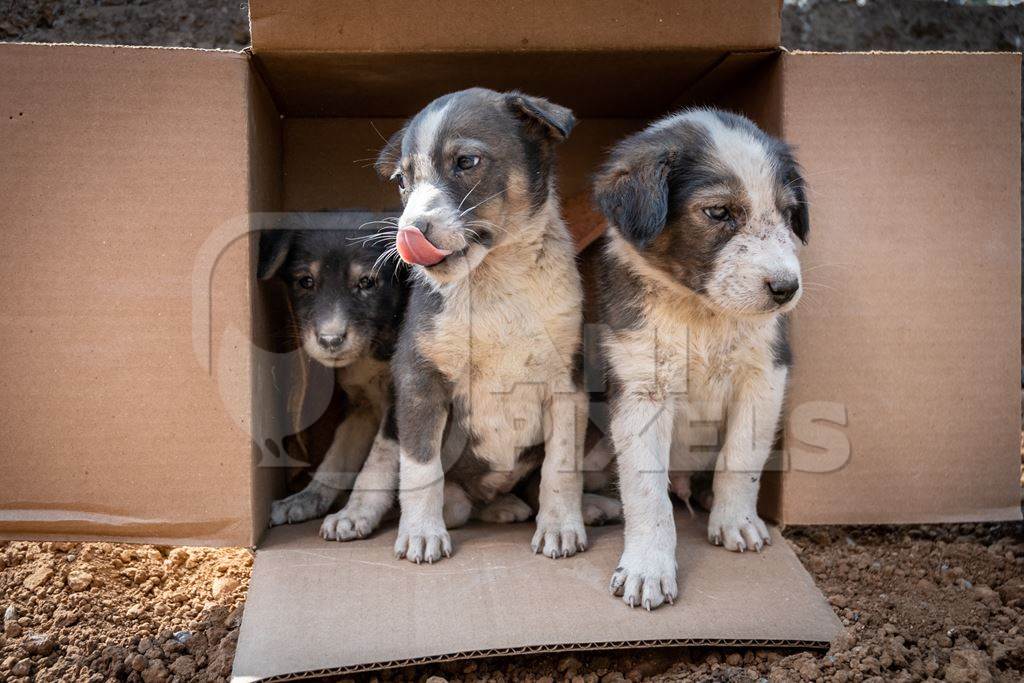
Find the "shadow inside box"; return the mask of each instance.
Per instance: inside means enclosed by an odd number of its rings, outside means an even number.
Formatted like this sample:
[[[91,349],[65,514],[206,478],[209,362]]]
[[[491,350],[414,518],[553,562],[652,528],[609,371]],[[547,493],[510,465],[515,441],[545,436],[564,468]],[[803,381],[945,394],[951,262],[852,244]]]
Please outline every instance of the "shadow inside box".
[[[532,523],[500,525],[474,523],[451,531],[454,556],[432,565],[417,565],[394,557],[395,524],[391,522],[368,539],[347,543],[328,542],[318,537],[319,521],[271,529],[257,554],[234,665],[238,680],[287,679],[301,675],[354,673],[424,662],[504,654],[680,645],[742,645],[825,648],[842,626],[778,530],[772,529],[773,543],[762,552],[733,553],[709,544],[706,537],[707,517],[676,510],[680,594],[676,604],[649,612],[630,608],[609,593],[608,584],[622,549],[622,525],[588,528],[590,549],[573,557],[554,560],[531,552]]]

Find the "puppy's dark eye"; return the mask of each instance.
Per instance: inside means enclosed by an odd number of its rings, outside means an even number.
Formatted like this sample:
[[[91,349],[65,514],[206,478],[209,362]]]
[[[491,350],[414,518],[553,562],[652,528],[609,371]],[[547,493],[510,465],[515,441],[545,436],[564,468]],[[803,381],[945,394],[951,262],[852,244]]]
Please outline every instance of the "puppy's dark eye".
[[[376,280],[368,276],[364,276],[359,279],[357,284],[357,288],[362,291],[366,291],[372,289],[376,284]]]
[[[400,172],[396,172],[392,177],[392,179],[397,185],[400,191],[404,191],[406,188],[406,184],[404,174]]]
[[[732,219],[732,215],[730,211],[727,207],[719,206],[714,207],[710,207],[703,210],[706,215],[713,220],[721,222],[731,222]]]
[[[480,162],[480,157],[473,155],[464,155],[458,157],[456,161],[456,167],[460,170],[469,170],[477,166]]]
[[[310,290],[314,288],[315,284],[314,278],[310,275],[306,275],[301,277],[297,281],[298,285],[304,289]]]

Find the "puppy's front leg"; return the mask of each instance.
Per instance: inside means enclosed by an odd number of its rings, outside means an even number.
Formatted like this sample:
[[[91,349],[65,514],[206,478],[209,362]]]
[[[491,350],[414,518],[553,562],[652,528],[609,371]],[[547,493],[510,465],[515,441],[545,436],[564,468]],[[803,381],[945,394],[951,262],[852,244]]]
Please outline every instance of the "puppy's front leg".
[[[444,497],[444,472],[440,454],[444,430],[449,410],[449,394],[440,375],[435,369],[424,367],[422,363],[405,365],[409,370],[399,386],[397,404],[400,472],[399,481],[399,494],[401,513],[398,534],[394,549],[396,556],[418,564],[424,561],[430,563],[451,555],[452,545],[443,517]]]
[[[344,491],[350,490],[358,472],[366,459],[379,424],[378,416],[369,407],[360,407],[346,417],[336,430],[332,444],[308,485],[302,490],[285,498],[272,502],[270,520],[270,526],[299,523],[324,515]]]
[[[550,558],[566,557],[586,549],[587,537],[582,515],[583,472],[582,467],[587,414],[587,398],[580,392],[564,394],[556,394],[551,398],[549,418],[551,422],[542,465],[536,531],[532,540],[534,553],[542,552]]]
[[[379,524],[384,515],[393,505],[398,484],[399,466],[399,451],[393,406],[389,406],[375,438],[368,457],[357,477],[350,497],[343,509],[326,517],[321,525],[320,534],[326,540],[347,541],[368,536]]]
[[[640,605],[651,611],[666,601],[673,603],[677,595],[676,533],[671,502],[668,493],[668,464],[674,417],[674,399],[657,400],[649,397],[651,392],[637,391],[623,391],[612,406],[611,431],[617,454],[625,525],[623,553],[611,580],[610,589],[632,607]]]
[[[783,400],[787,371],[786,367],[774,367],[761,375],[755,376],[736,388],[735,398],[728,412],[725,442],[717,460],[713,486],[714,499],[709,520],[708,535],[710,541],[729,550],[742,552],[747,549],[761,550],[764,544],[770,544],[770,535],[766,526],[757,513],[757,498],[761,475],[775,437]]]

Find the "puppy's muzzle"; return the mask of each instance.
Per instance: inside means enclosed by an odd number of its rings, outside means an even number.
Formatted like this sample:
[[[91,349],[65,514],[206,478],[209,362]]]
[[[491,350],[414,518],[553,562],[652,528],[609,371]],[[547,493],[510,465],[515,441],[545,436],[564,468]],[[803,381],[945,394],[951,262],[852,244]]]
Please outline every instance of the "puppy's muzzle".
[[[792,300],[796,295],[800,288],[799,280],[795,277],[780,277],[768,279],[765,284],[770,295],[777,305],[781,306]]]

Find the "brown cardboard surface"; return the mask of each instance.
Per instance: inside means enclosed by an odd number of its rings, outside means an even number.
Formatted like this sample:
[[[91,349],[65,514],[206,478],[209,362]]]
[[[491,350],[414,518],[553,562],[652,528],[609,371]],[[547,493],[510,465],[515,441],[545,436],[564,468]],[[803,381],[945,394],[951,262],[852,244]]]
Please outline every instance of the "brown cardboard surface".
[[[250,69],[247,78],[250,210],[255,217],[250,224],[254,228],[263,222],[260,217],[280,210],[283,202],[283,125],[269,93],[257,73]],[[275,380],[275,368],[257,352],[250,366],[250,388],[253,435],[287,434],[287,394]],[[255,348],[272,352],[280,351],[282,323],[287,306],[283,292],[271,287],[262,287],[250,275],[252,338]],[[281,496],[285,487],[280,467],[267,467],[259,443],[261,439],[254,439],[252,446],[252,488],[250,500],[252,532],[252,543],[257,542],[267,528],[269,520],[269,501]],[[249,237],[249,253],[250,273],[257,272],[259,248],[258,235],[252,232]]]
[[[253,52],[282,112],[291,117],[407,116],[441,93],[479,85],[499,90],[520,89],[557,99],[583,117],[654,116],[665,111],[682,88],[710,69],[730,51],[761,50],[778,47],[781,23],[781,0],[579,0],[555,3],[533,0],[510,3],[499,0],[429,0],[414,3],[379,0],[368,2],[321,0],[255,0],[250,3]]]
[[[0,419],[5,439],[0,461],[0,538],[97,538],[165,543],[244,544],[252,543],[250,439],[225,408],[218,386],[198,360],[193,345],[193,271],[203,244],[216,227],[250,209],[246,111],[247,57],[226,52],[0,44],[0,224],[5,244],[0,260]],[[215,327],[211,347],[220,350],[225,326],[235,327],[247,338],[249,325],[249,254],[245,239],[220,254],[209,291]],[[215,359],[214,370],[229,385],[249,387],[247,349],[242,345],[225,365]],[[247,404],[237,419],[248,420]]]
[[[590,529],[592,548],[572,558],[554,561],[530,552],[531,524],[472,526],[453,531],[454,556],[435,565],[415,565],[392,557],[394,529],[389,527],[368,540],[348,544],[330,543],[317,538],[316,523],[273,529],[257,554],[234,664],[234,681],[287,680],[308,675],[362,671],[428,660],[525,652],[697,644],[744,644],[825,647],[842,627],[785,541],[773,530],[773,545],[761,553],[734,554],[708,544],[703,520],[677,514],[679,533],[680,597],[676,604],[650,612],[629,608],[608,593],[607,585],[622,548],[622,526]]]
[[[585,117],[657,116],[665,112],[679,93],[713,67],[726,55],[721,51],[681,48],[669,51],[593,52],[504,52],[386,53],[255,52],[256,60],[273,93],[280,110],[289,117],[398,117],[411,115],[434,98],[449,92],[479,85],[501,91],[517,89],[554,99]]]
[[[627,50],[660,50],[680,47],[736,50],[778,47],[781,28],[781,0],[570,0],[562,3],[543,0],[421,0],[414,2],[391,0],[249,0],[253,51],[378,53],[393,52],[465,52]]]
[[[401,205],[393,185],[381,180],[372,167],[385,139],[402,124],[403,119],[379,118],[288,118],[284,123],[284,209],[291,211],[312,211],[345,207],[381,211],[395,210]],[[643,119],[598,119],[580,119],[568,140],[559,147],[559,192],[563,200],[591,195],[592,175],[603,159],[606,150],[617,140],[645,125]]]
[[[792,335],[796,361],[789,399],[788,468],[783,477],[782,518],[787,523],[889,523],[1019,519],[1020,359],[1020,56],[1007,54],[784,54],[784,135],[796,146],[810,186],[811,238],[803,257],[807,295],[793,317]],[[811,440],[800,436],[814,428],[807,418],[815,414],[825,420]],[[849,460],[842,462],[843,440],[849,445]],[[818,446],[831,443],[834,460]]]

